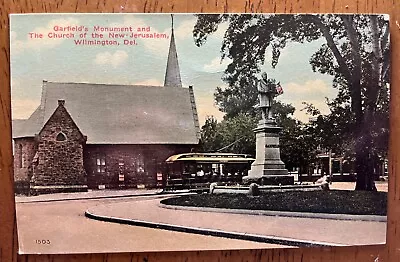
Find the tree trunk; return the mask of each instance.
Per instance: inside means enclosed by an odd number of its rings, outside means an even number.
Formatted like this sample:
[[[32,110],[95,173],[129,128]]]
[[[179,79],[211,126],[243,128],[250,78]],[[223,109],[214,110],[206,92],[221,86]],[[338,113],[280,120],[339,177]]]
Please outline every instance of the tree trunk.
[[[374,180],[373,170],[372,159],[366,155],[369,153],[365,152],[358,152],[358,155],[356,155],[356,169],[357,177],[355,190],[377,191]]]
[[[350,91],[352,112],[354,113],[356,126],[357,129],[355,133],[356,143],[356,148],[355,152],[356,156],[356,165],[355,170],[357,174],[356,186],[355,189],[359,190],[376,191],[373,172],[372,153],[371,154],[373,142],[372,135],[370,131],[370,126],[374,108],[370,101],[362,102],[362,86],[361,82],[362,74],[362,61],[360,53],[360,46],[361,40],[358,36],[353,19],[350,17],[342,17],[351,44],[352,58],[354,65],[351,74],[351,78],[348,80],[351,85]],[[373,88],[378,88],[370,84],[367,88],[369,89],[367,93],[373,92]],[[374,84],[378,84],[375,80]],[[367,94],[367,99],[370,98]],[[363,106],[365,107],[363,111]]]
[[[355,169],[357,176],[355,191],[356,190],[377,191],[374,180],[374,174],[373,157],[372,150],[373,140],[372,135],[369,129],[368,121],[364,120],[364,124],[359,127],[363,127],[358,130],[357,138],[356,153],[356,165]],[[367,115],[366,119],[368,119],[368,112]]]

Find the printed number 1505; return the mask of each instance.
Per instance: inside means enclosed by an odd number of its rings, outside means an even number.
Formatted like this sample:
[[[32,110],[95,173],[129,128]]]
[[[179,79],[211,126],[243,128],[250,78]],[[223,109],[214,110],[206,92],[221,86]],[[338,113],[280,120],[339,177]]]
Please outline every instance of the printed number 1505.
[[[37,244],[50,245],[51,244],[50,240],[45,240],[47,239],[37,240],[39,239],[35,240],[36,245]]]

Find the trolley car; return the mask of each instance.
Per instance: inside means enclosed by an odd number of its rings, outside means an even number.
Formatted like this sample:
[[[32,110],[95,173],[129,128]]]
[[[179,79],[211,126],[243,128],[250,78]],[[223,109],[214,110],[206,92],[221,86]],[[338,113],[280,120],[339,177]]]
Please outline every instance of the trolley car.
[[[166,181],[165,185],[166,189],[196,188],[203,187],[208,187],[210,183],[215,182],[226,184],[233,184],[240,183],[243,176],[246,176],[251,164],[255,159],[248,155],[244,154],[222,153],[184,153],[186,154],[171,155],[166,161]]]

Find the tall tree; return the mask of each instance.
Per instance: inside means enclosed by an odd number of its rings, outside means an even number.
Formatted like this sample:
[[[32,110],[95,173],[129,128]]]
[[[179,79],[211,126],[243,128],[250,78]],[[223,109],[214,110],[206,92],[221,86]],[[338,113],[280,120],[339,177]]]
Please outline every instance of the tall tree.
[[[221,49],[222,59],[228,58],[232,60],[224,72],[223,80],[228,83],[229,87],[225,89],[218,89],[215,96],[218,106],[228,114],[235,114],[244,110],[250,110],[256,99],[255,81],[265,60],[267,46],[272,48],[272,67],[277,65],[281,52],[288,42],[308,42],[323,38],[327,42],[309,59],[314,71],[334,76],[333,86],[339,89],[342,94],[340,107],[348,105],[349,113],[346,120],[346,125],[351,125],[354,145],[357,178],[356,189],[363,190],[375,190],[373,178],[373,168],[370,163],[376,152],[377,141],[384,141],[387,136],[387,116],[386,107],[388,96],[387,84],[389,80],[389,33],[388,22],[384,16],[374,15],[255,15],[251,14],[241,15],[224,15],[198,15],[193,34],[196,44],[200,46],[207,42],[207,36],[215,32],[220,24],[225,22],[229,24],[224,36]],[[231,107],[232,103],[226,103],[235,99],[237,107]]]
[[[245,153],[255,155],[255,136],[253,130],[257,125],[258,120],[260,119],[260,115],[254,116],[247,114],[239,113],[237,116],[227,117],[220,122],[212,117],[207,118],[201,132],[201,146],[203,151],[208,152],[213,152],[217,151],[222,152]],[[301,170],[305,170],[306,167],[315,160],[317,143],[316,134],[310,125],[304,124],[293,118],[293,114],[296,108],[289,104],[284,104],[278,101],[273,103],[273,114],[278,124],[282,129],[280,140],[281,142],[281,158],[289,169],[296,167],[301,167]]]
[[[219,129],[219,124],[217,120],[212,116],[208,116],[204,124],[201,129],[201,141],[200,139],[201,150],[205,152],[214,152],[223,147],[223,143],[224,143],[222,135]]]
[[[243,114],[239,114],[230,118],[226,118],[219,123],[212,117],[208,118],[202,127],[201,136],[201,142],[202,150],[208,152],[223,152],[244,153],[254,155],[255,153],[255,138],[253,130],[257,125],[258,118]]]

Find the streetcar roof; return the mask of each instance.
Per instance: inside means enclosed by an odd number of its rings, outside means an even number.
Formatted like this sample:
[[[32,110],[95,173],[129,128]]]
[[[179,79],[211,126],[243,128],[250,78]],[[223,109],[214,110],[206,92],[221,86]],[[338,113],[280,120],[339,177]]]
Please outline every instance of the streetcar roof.
[[[256,160],[249,155],[245,154],[222,153],[185,153],[183,154],[179,154],[170,156],[166,161],[167,162],[186,161],[192,161],[210,163],[246,163]]]

